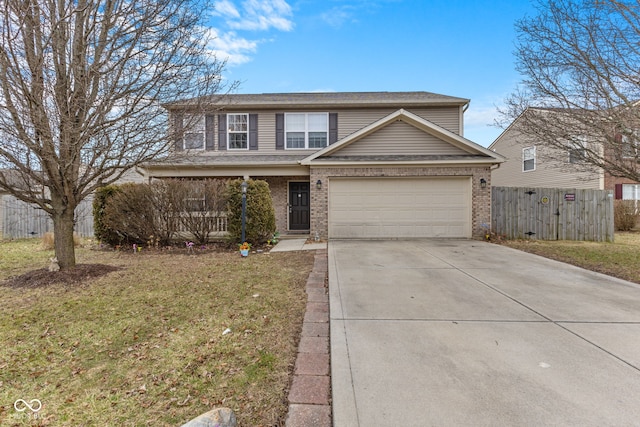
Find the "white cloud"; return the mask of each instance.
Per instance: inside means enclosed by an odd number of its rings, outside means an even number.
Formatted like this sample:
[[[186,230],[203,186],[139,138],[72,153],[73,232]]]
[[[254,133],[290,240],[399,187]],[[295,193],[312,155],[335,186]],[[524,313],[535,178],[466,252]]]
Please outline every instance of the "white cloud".
[[[237,30],[250,31],[265,31],[271,28],[282,31],[289,31],[293,29],[293,23],[290,19],[292,15],[292,10],[289,4],[284,0],[243,0],[241,10],[236,4],[230,0],[219,0],[214,3],[214,8],[213,15],[223,17],[226,21],[226,25],[230,28]]]
[[[258,45],[258,41],[254,41],[243,38],[239,36],[234,32],[229,32],[221,34],[215,29],[210,29],[210,40],[208,47],[217,58],[222,60],[226,60],[228,65],[238,65],[251,61],[249,55],[256,52]]]
[[[357,18],[355,18],[356,8],[349,5],[339,6],[333,8],[328,11],[321,14],[321,19],[329,25],[336,28],[342,26],[348,22],[357,22]]]
[[[240,14],[235,6],[231,1],[227,0],[219,0],[214,3],[214,10],[213,15],[220,16],[224,16],[230,18],[239,18]]]
[[[293,29],[292,10],[288,3],[284,0],[245,0],[241,3],[236,0],[216,0],[213,5],[215,9],[211,12],[213,28],[210,29],[211,40],[208,47],[215,56],[222,60],[226,60],[228,65],[238,65],[251,61],[251,54],[255,53],[260,43],[265,42],[265,39],[251,39],[238,34],[247,31],[267,31],[271,29],[282,31],[289,31]],[[215,18],[222,18],[224,25],[218,25]],[[231,31],[225,30],[221,28],[231,29]]]

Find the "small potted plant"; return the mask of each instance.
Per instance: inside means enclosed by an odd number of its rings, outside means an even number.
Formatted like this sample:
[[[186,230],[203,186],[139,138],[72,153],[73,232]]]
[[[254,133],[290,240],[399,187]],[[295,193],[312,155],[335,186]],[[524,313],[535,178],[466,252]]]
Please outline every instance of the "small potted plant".
[[[239,249],[242,256],[244,257],[248,256],[249,252],[251,248],[251,244],[245,241],[240,246],[239,244]]]

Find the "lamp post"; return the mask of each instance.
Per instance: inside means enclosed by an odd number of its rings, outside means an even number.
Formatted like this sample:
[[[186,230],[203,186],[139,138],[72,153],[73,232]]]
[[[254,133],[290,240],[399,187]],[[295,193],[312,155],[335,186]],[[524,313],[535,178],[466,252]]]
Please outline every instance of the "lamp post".
[[[246,181],[243,181],[241,185],[242,197],[242,204],[241,227],[241,243],[245,243],[246,221],[246,209],[247,193],[247,189],[248,185]]]

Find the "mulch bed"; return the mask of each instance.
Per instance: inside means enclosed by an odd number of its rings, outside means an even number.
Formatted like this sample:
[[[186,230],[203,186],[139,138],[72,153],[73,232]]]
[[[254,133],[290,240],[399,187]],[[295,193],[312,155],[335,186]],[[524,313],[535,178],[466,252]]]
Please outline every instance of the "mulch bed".
[[[99,277],[122,268],[116,266],[100,264],[77,264],[75,268],[63,270],[55,272],[51,272],[46,268],[30,271],[21,275],[10,278],[0,283],[0,286],[15,288],[37,288],[49,286],[55,284],[71,285],[80,283],[89,279]]]

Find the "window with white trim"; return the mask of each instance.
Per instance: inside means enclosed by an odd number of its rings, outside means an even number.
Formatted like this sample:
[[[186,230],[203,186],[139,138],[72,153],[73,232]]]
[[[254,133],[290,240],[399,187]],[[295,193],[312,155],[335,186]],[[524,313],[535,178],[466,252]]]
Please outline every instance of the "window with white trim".
[[[184,127],[183,142],[184,142],[183,147],[185,150],[194,149],[204,149],[205,135],[205,120],[203,116],[185,116],[183,123]]]
[[[285,113],[285,147],[288,149],[302,149],[323,148],[327,146],[328,136],[328,113]]]
[[[572,164],[582,163],[585,159],[587,155],[586,146],[587,148],[587,138],[584,136],[579,136],[572,139],[569,144],[569,151],[568,162]]]
[[[622,199],[625,200],[640,200],[640,184],[623,184],[622,187]]]
[[[229,150],[248,150],[248,128],[249,114],[227,114],[227,144]]]
[[[534,171],[536,166],[536,161],[535,157],[536,151],[536,147],[535,146],[523,148],[522,152],[523,166],[523,172],[530,171]]]

